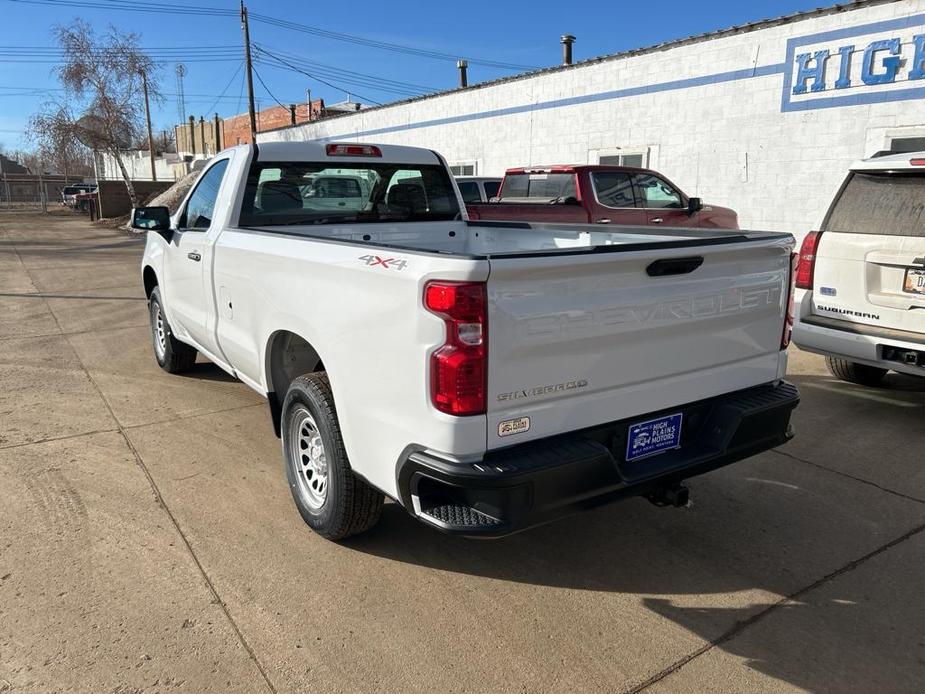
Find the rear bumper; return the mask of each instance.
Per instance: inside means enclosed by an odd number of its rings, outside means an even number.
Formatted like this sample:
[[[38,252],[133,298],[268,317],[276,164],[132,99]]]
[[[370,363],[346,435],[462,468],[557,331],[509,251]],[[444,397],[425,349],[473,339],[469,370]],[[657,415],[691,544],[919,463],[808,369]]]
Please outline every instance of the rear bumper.
[[[575,432],[489,452],[480,462],[455,463],[423,451],[412,452],[399,463],[398,482],[400,501],[412,515],[446,532],[470,536],[502,536],[625,497],[645,494],[737,461],[789,441],[792,436],[789,416],[800,400],[798,390],[786,381],[733,393]],[[625,461],[626,436],[630,424],[677,412],[684,414],[680,448],[632,462]]]
[[[813,315],[808,315],[799,319],[794,326],[793,342],[803,350],[846,359],[855,362],[917,376],[925,376],[925,366],[905,363],[903,358],[907,352],[925,353],[925,335],[861,324]]]

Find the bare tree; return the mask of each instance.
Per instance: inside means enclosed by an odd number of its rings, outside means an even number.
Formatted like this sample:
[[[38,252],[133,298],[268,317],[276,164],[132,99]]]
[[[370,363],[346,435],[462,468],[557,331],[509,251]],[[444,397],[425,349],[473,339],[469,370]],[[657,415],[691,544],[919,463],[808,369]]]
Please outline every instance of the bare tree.
[[[149,93],[156,99],[160,98],[155,72],[155,63],[140,49],[138,34],[124,33],[111,26],[103,37],[97,37],[90,26],[81,18],[68,24],[55,27],[54,34],[64,53],[64,62],[56,71],[68,97],[80,105],[83,115],[75,120],[68,118],[73,137],[93,149],[107,152],[112,156],[118,166],[133,206],[137,206],[138,198],[122,157],[122,152],[127,149],[142,130],[143,116],[142,75],[146,75]]]
[[[89,148],[81,142],[76,131],[75,121],[65,106],[46,104],[41,111],[33,115],[29,120],[28,135],[37,148],[31,154],[33,159],[66,176],[85,176],[93,171]]]

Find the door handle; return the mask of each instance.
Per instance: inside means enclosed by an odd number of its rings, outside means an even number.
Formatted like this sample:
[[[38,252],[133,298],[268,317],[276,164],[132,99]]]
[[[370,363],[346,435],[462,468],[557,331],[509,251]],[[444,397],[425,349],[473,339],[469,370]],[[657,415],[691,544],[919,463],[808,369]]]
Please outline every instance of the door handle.
[[[607,218],[602,218],[595,220],[595,223],[600,224],[609,224],[611,223],[611,219]]]
[[[669,259],[660,259],[653,262],[647,266],[646,271],[649,276],[654,277],[677,275],[691,273],[702,265],[704,261],[703,256],[692,256],[688,257]]]
[[[197,262],[201,260],[201,256],[199,253],[195,252],[191,252],[187,254],[187,257],[192,260]]]
[[[651,223],[658,224],[662,223],[664,218],[658,217],[651,219]]]

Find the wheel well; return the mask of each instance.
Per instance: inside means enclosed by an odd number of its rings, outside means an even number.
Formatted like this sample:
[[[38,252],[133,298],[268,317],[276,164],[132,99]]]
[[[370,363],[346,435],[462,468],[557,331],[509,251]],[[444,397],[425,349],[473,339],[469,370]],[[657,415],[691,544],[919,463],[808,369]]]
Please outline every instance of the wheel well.
[[[270,338],[267,350],[267,376],[268,398],[275,431],[279,437],[282,404],[289,386],[294,379],[304,374],[324,370],[324,366],[318,353],[303,337],[288,331],[279,331]]]
[[[157,278],[155,272],[150,266],[146,266],[143,271],[143,280],[146,297],[150,297],[153,290],[158,284]]]

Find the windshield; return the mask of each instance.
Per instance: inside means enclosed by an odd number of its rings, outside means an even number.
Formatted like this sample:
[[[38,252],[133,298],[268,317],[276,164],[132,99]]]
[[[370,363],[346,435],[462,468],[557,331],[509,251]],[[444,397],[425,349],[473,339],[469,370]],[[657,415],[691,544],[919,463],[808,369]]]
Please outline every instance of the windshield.
[[[261,226],[440,220],[451,220],[457,218],[459,211],[456,194],[449,177],[443,167],[435,165],[407,165],[391,163],[346,163],[334,167],[328,162],[255,162],[249,171],[240,218],[240,226]]]
[[[575,173],[518,173],[516,174],[507,174],[504,179],[501,194],[501,198],[530,198],[553,199],[563,199],[576,196]]]
[[[925,237],[925,176],[921,173],[903,173],[895,174],[856,172],[851,174],[843,190],[830,211],[824,230],[839,232]]]

